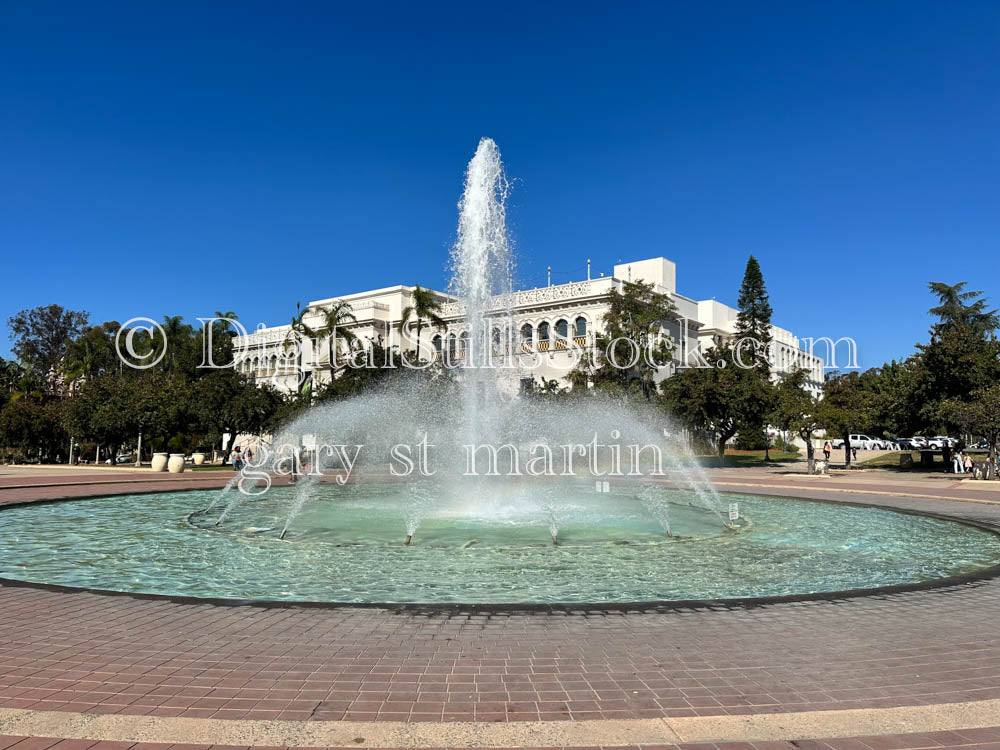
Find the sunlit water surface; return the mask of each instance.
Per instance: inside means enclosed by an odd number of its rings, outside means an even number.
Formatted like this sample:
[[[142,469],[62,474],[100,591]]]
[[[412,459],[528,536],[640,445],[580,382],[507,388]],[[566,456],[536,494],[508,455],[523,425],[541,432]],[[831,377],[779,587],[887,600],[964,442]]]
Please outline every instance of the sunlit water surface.
[[[689,505],[687,492],[665,493],[673,536],[668,538],[657,516],[635,490],[598,494],[592,485],[564,484],[556,495],[516,489],[485,502],[471,492],[458,498],[426,498],[411,546],[402,543],[414,513],[414,494],[406,485],[318,485],[281,542],[277,539],[291,503],[291,488],[272,488],[263,499],[248,499],[236,507],[220,528],[213,525],[221,508],[189,520],[191,511],[207,507],[217,491],[125,495],[15,507],[0,511],[0,577],[108,590],[201,597],[328,602],[520,603],[620,602],[725,598],[820,592],[925,581],[1000,564],[1000,536],[967,525],[878,509],[749,496],[726,496],[752,524],[736,533],[725,530],[717,514]],[[550,527],[558,525],[559,546],[551,544]]]

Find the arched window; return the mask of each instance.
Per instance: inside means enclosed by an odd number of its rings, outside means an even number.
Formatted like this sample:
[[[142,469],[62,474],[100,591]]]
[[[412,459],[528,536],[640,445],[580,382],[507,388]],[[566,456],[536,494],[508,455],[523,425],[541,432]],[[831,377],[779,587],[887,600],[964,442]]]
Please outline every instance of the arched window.
[[[546,321],[538,325],[538,339],[541,341],[549,341],[549,325]]]
[[[269,373],[272,374],[276,373],[278,368],[278,360],[277,355],[271,355],[270,362]]]
[[[520,328],[520,333],[522,341],[526,342],[530,342],[533,337],[533,327],[529,324],[525,324]]]
[[[493,328],[492,333],[492,343],[495,345],[499,345],[502,339],[501,332],[500,328]]]
[[[568,337],[568,323],[566,319],[561,319],[556,322],[555,327],[556,335],[559,337],[564,339]]]
[[[460,333],[459,342],[460,344],[459,348],[460,356],[464,356],[468,350],[469,335],[467,331]]]
[[[587,330],[587,321],[583,316],[576,318],[575,323],[575,337],[585,337]]]
[[[432,341],[435,353],[440,354],[442,350],[442,337],[439,335],[435,335]]]
[[[454,333],[453,333],[448,336],[448,353],[451,358],[455,357],[457,350],[457,339]]]

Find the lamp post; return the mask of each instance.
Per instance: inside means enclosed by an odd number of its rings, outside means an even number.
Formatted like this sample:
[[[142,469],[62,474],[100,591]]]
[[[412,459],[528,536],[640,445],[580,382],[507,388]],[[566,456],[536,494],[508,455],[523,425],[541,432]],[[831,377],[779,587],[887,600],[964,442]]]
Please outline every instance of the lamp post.
[[[69,457],[68,461],[69,465],[73,465],[73,458],[74,438],[71,436],[69,444]]]

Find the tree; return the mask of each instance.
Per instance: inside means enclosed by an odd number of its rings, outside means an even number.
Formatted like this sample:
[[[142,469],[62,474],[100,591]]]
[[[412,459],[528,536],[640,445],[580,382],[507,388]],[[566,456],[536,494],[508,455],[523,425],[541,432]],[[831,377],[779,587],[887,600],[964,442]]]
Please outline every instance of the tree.
[[[750,254],[746,267],[738,298],[739,311],[736,322],[737,347],[740,361],[754,365],[746,370],[741,385],[748,390],[744,420],[739,426],[740,434],[751,433],[764,435],[765,460],[769,460],[769,440],[765,432],[767,417],[774,407],[774,396],[770,381],[770,366],[771,322],[772,310],[759,263],[754,256]]]
[[[568,389],[560,384],[558,379],[548,379],[541,375],[540,382],[536,381],[534,377],[531,378],[530,385],[526,385],[522,387],[522,395],[537,397],[547,397],[562,396],[568,394]]]
[[[89,318],[89,314],[84,311],[72,311],[55,304],[22,310],[8,319],[8,326],[11,331],[10,337],[15,341],[12,350],[25,366],[46,378],[57,368],[65,354],[68,343],[77,337]]]
[[[820,428],[819,401],[803,387],[809,375],[808,370],[797,368],[783,376],[775,389],[775,402],[771,417],[772,422],[785,432],[794,431],[806,443],[808,473],[812,474],[815,470],[814,446],[812,442],[813,434]]]
[[[20,376],[21,367],[15,360],[7,360],[0,356],[0,409],[9,402],[14,390],[15,385]]]
[[[70,434],[82,440],[90,440],[105,448],[108,455],[124,445],[137,441],[139,428],[130,411],[131,406],[129,395],[133,387],[134,376],[126,375],[122,377],[99,376],[86,380],[68,401],[65,416],[65,427]]]
[[[0,444],[14,450],[23,457],[36,456],[41,459],[48,458],[54,459],[60,457],[64,451],[68,453],[68,436],[62,426],[60,415],[61,405],[59,401],[51,401],[47,403],[30,399],[21,399],[7,404],[0,413]]]
[[[430,325],[441,329],[447,326],[439,314],[441,304],[437,297],[432,291],[422,288],[418,285],[414,289],[411,296],[412,304],[403,309],[400,322],[401,330],[405,330],[407,325],[411,318],[416,318],[416,361],[420,361],[420,343],[421,331],[424,326],[424,319],[428,320]]]
[[[396,349],[388,349],[375,340],[365,352],[355,352],[360,362],[352,362],[348,360],[342,368],[339,376],[320,386],[313,394],[316,402],[345,399],[373,389],[387,382],[397,374],[402,366],[401,356]],[[444,369],[439,367],[412,370],[414,377],[438,378],[444,376]],[[286,404],[282,411],[290,415],[298,413],[300,405],[294,403]]]
[[[194,336],[192,326],[183,323],[183,316],[165,316],[162,325],[165,339],[162,345],[166,347],[166,355],[162,363],[167,371],[171,373],[185,372],[190,375],[194,375],[196,363],[193,358],[192,344]]]
[[[220,440],[225,432],[230,436],[227,443],[223,448],[223,462],[228,455],[238,434],[259,434],[265,431],[278,413],[282,400],[281,395],[269,384],[255,384],[252,378],[230,369],[215,370],[198,380],[194,387],[191,397],[193,415],[198,426],[215,440]]]
[[[350,323],[356,323],[357,319],[353,312],[352,306],[347,301],[337,300],[322,312],[323,327],[327,329],[329,340],[328,360],[332,379],[339,357],[339,341],[343,340],[349,348],[357,341],[356,333],[345,327]]]
[[[860,374],[855,371],[830,377],[824,385],[824,397],[817,406],[818,424],[826,430],[828,435],[840,435],[844,441],[845,467],[850,468],[852,460],[849,434],[867,431],[871,420],[874,399],[870,391],[866,391],[862,386]]]
[[[715,442],[720,462],[724,461],[726,444],[737,432],[744,413],[742,398],[746,391],[740,384],[740,376],[733,360],[733,349],[724,341],[706,353],[706,359],[713,366],[684,368],[660,384],[664,405],[673,416],[690,429],[709,433]]]
[[[1000,342],[986,338],[977,328],[962,322],[937,325],[928,344],[918,346],[918,353],[915,358],[912,385],[907,407],[916,417],[917,426],[937,433],[948,424],[942,424],[941,403],[950,400],[968,401],[971,393],[983,385],[1000,379]]]
[[[195,370],[195,376],[201,376],[218,367],[226,367],[235,366],[233,341],[239,334],[232,323],[239,320],[235,311],[215,311],[212,316],[216,319],[211,322],[211,340],[212,346],[211,361],[216,367],[201,367],[201,363],[207,360],[206,356],[207,348],[205,339],[207,331],[203,325],[196,338],[201,360]]]
[[[670,364],[674,345],[664,330],[667,324],[675,319],[676,308],[668,295],[654,291],[652,282],[624,282],[621,292],[612,288],[607,297],[608,308],[603,317],[604,331],[597,336],[595,356],[582,359],[579,368],[587,377],[570,377],[575,387],[586,380],[592,380],[597,388],[627,393],[635,387],[648,401],[656,391],[655,375],[662,368]]]
[[[121,325],[115,320],[96,326],[87,326],[76,339],[69,342],[61,366],[62,372],[69,381],[90,380],[102,374],[115,372],[120,369],[120,363],[115,346],[115,336]]]
[[[953,285],[949,285],[942,282],[929,282],[928,286],[932,293],[938,297],[939,304],[929,310],[930,314],[939,317],[939,325],[947,326],[955,324],[972,327],[979,335],[991,334],[1000,326],[1000,320],[996,309],[989,311],[985,309],[987,304],[982,291],[964,291],[968,282],[963,281]]]
[[[297,301],[296,314],[291,318],[289,334],[284,343],[285,351],[294,347],[296,358],[296,375],[298,379],[298,392],[302,393],[305,389],[306,382],[304,368],[303,350],[305,341],[315,339],[316,331],[306,322],[305,317],[308,311],[301,308],[301,303]]]
[[[761,346],[754,353],[762,369],[769,374],[770,365],[765,347],[771,342],[771,322],[772,310],[759,263],[754,256],[750,254],[746,267],[737,302],[739,310],[736,322],[736,333],[739,338],[753,338]]]
[[[955,399],[946,401],[941,404],[942,419],[947,423],[961,425],[964,431],[972,435],[979,435],[986,439],[989,445],[991,466],[996,466],[998,447],[1000,440],[1000,386],[994,382],[973,392],[968,402]]]

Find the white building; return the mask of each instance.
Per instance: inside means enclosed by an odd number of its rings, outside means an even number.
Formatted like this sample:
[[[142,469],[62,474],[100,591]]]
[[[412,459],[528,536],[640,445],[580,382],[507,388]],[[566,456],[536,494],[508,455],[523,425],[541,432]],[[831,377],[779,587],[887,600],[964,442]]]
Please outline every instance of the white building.
[[[824,361],[819,357],[801,348],[799,338],[790,331],[772,324],[770,330],[772,341],[770,357],[772,368],[772,380],[777,380],[781,374],[799,368],[810,371],[805,387],[814,395],[820,397],[824,378]],[[702,351],[706,351],[723,340],[735,338],[736,324],[739,310],[712,299],[699,301],[697,317],[701,326],[697,332]]]
[[[676,319],[664,322],[660,334],[674,341],[674,359],[659,369],[659,378],[667,377],[684,364],[697,362],[696,349],[707,351],[720,338],[734,335],[737,310],[714,300],[696,301],[676,292],[676,264],[662,257],[614,265],[613,275],[514,292],[513,298],[496,297],[488,314],[493,341],[492,364],[510,374],[511,383],[545,379],[565,380],[584,355],[594,351],[597,335],[603,332],[603,316],[608,307],[606,298],[612,289],[620,291],[627,281],[652,282],[655,291],[668,295],[676,308]],[[413,303],[414,286],[400,285],[309,302],[304,318],[310,328],[321,332],[319,341],[306,342],[300,347],[288,344],[296,338],[289,325],[264,328],[236,340],[243,354],[239,367],[245,372],[267,380],[286,392],[295,390],[304,377],[316,383],[328,382],[337,370],[330,367],[329,345],[322,321],[323,312],[335,301],[348,302],[357,320],[344,327],[352,331],[364,348],[366,342],[379,342],[384,348],[415,351],[417,340],[417,322],[412,316],[405,328],[401,324],[404,310]],[[445,323],[444,328],[431,327],[425,319],[420,335],[421,359],[460,367],[469,349],[464,304],[447,293],[432,291],[442,305],[438,313]],[[798,339],[788,331],[772,325],[772,335],[776,344],[772,356],[774,373],[797,365],[810,371],[811,388],[818,392],[823,376],[823,361],[800,349]],[[364,355],[358,355],[357,363],[365,362]]]

